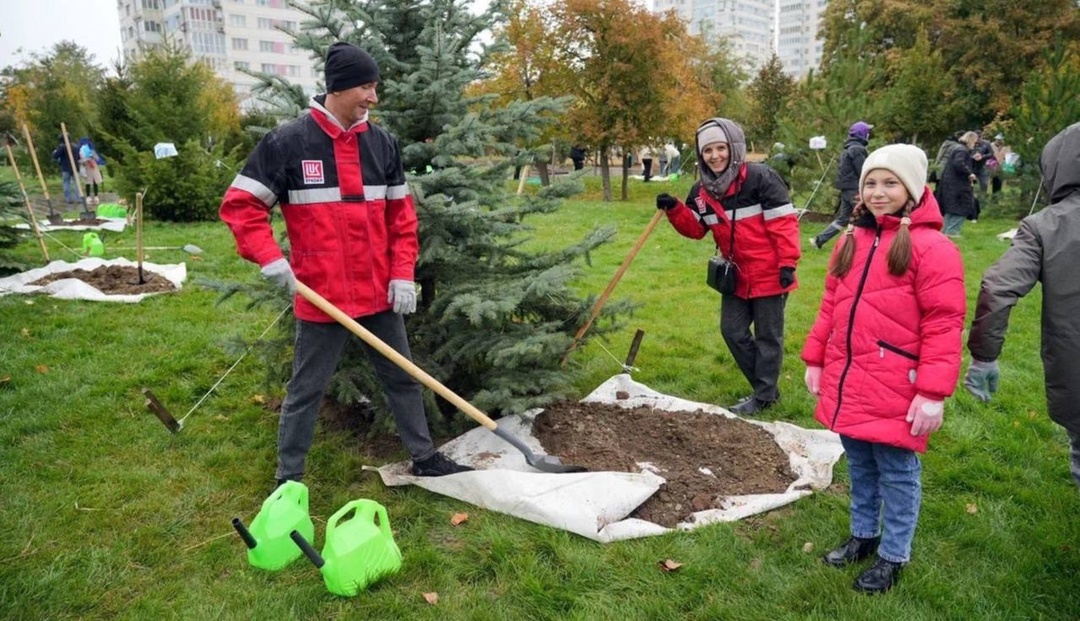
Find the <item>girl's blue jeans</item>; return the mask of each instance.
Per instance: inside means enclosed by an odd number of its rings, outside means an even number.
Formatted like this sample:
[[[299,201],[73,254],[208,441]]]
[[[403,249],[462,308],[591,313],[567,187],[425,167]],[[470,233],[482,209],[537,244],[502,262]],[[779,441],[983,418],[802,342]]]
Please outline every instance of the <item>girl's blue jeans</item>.
[[[851,535],[860,538],[870,538],[881,535],[878,555],[885,560],[897,563],[907,563],[910,559],[912,543],[921,505],[921,463],[915,451],[855,439],[841,435],[841,440],[847,456],[851,485]]]

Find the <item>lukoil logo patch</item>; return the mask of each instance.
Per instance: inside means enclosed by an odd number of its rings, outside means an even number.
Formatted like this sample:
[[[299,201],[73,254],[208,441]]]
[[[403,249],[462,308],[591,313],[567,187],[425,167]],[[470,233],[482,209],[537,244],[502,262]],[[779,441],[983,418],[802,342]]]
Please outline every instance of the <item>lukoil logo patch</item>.
[[[302,160],[303,180],[304,184],[320,184],[325,183],[323,167],[323,162],[320,160]]]

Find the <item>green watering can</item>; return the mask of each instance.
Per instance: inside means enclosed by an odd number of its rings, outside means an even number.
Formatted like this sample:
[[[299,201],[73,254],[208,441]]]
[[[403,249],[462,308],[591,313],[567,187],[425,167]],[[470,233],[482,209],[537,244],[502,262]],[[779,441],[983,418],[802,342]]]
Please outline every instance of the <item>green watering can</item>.
[[[118,203],[104,203],[97,205],[96,213],[99,218],[125,218],[127,215],[126,208]]]
[[[335,513],[328,522],[322,555],[315,551],[300,532],[294,531],[290,535],[298,547],[322,573],[327,589],[332,593],[344,596],[353,596],[381,578],[399,572],[401,565],[401,553],[393,538],[385,507],[372,500],[358,499],[348,503]],[[350,520],[340,522],[349,512],[355,512]]]
[[[289,533],[298,532],[314,538],[314,526],[308,511],[308,489],[304,484],[296,481],[286,481],[265,500],[260,511],[252,522],[249,531],[239,518],[233,518],[232,524],[246,544],[249,563],[254,567],[272,571],[282,569],[302,554],[291,541]]]
[[[82,249],[84,256],[98,257],[102,257],[104,253],[104,246],[99,236],[96,232],[88,232],[84,234],[82,242]]]

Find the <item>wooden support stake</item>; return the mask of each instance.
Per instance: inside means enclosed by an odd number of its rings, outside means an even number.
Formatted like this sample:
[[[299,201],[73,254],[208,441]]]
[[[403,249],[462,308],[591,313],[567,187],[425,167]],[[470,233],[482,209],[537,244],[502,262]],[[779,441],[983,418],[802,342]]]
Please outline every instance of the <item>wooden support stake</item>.
[[[67,153],[72,170],[77,192],[83,205],[83,212],[80,217],[89,219],[95,216],[88,211],[87,198],[83,190],[82,181],[80,178],[78,165],[74,157],[66,126],[62,121],[61,124],[62,133]]]
[[[45,262],[49,264],[50,260],[44,241],[43,237],[38,226],[31,201],[28,195],[11,148],[6,138],[4,138],[4,145],[11,165],[13,169],[27,208],[33,233],[39,243]]]
[[[570,347],[562,358],[561,365],[565,366],[569,356],[576,348],[582,337],[591,326],[606,301],[645,242],[665,213],[657,208],[652,218],[629,252],[604,291],[596,301],[590,313],[588,320],[578,330]]]
[[[638,353],[641,342],[645,333],[642,329],[638,329],[635,333],[625,362],[623,366],[623,371],[629,374],[633,367],[634,362]]]
[[[26,123],[22,123],[22,128],[32,160],[38,178],[49,210],[49,218],[51,222],[55,216],[54,211],[46,182],[41,170],[32,138],[31,134]]]
[[[143,219],[143,194],[139,191],[136,195],[136,226],[137,248],[138,282],[140,285],[145,283],[143,272],[143,229],[142,225]]]
[[[527,178],[529,170],[529,164],[524,164],[521,169],[519,175],[519,183],[517,191],[517,195],[521,195],[523,193]]]
[[[169,411],[156,397],[147,387],[141,391],[146,398],[146,407],[152,411],[171,433],[176,434],[181,430],[182,426]]]

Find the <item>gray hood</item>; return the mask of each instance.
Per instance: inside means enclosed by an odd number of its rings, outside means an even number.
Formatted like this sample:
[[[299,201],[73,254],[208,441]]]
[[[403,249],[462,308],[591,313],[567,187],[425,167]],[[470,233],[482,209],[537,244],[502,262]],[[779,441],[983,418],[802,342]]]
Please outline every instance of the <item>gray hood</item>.
[[[1043,149],[1040,159],[1040,164],[1043,177],[1043,188],[1051,204],[1059,203],[1071,194],[1080,190],[1080,122],[1067,127],[1051,139]]]

